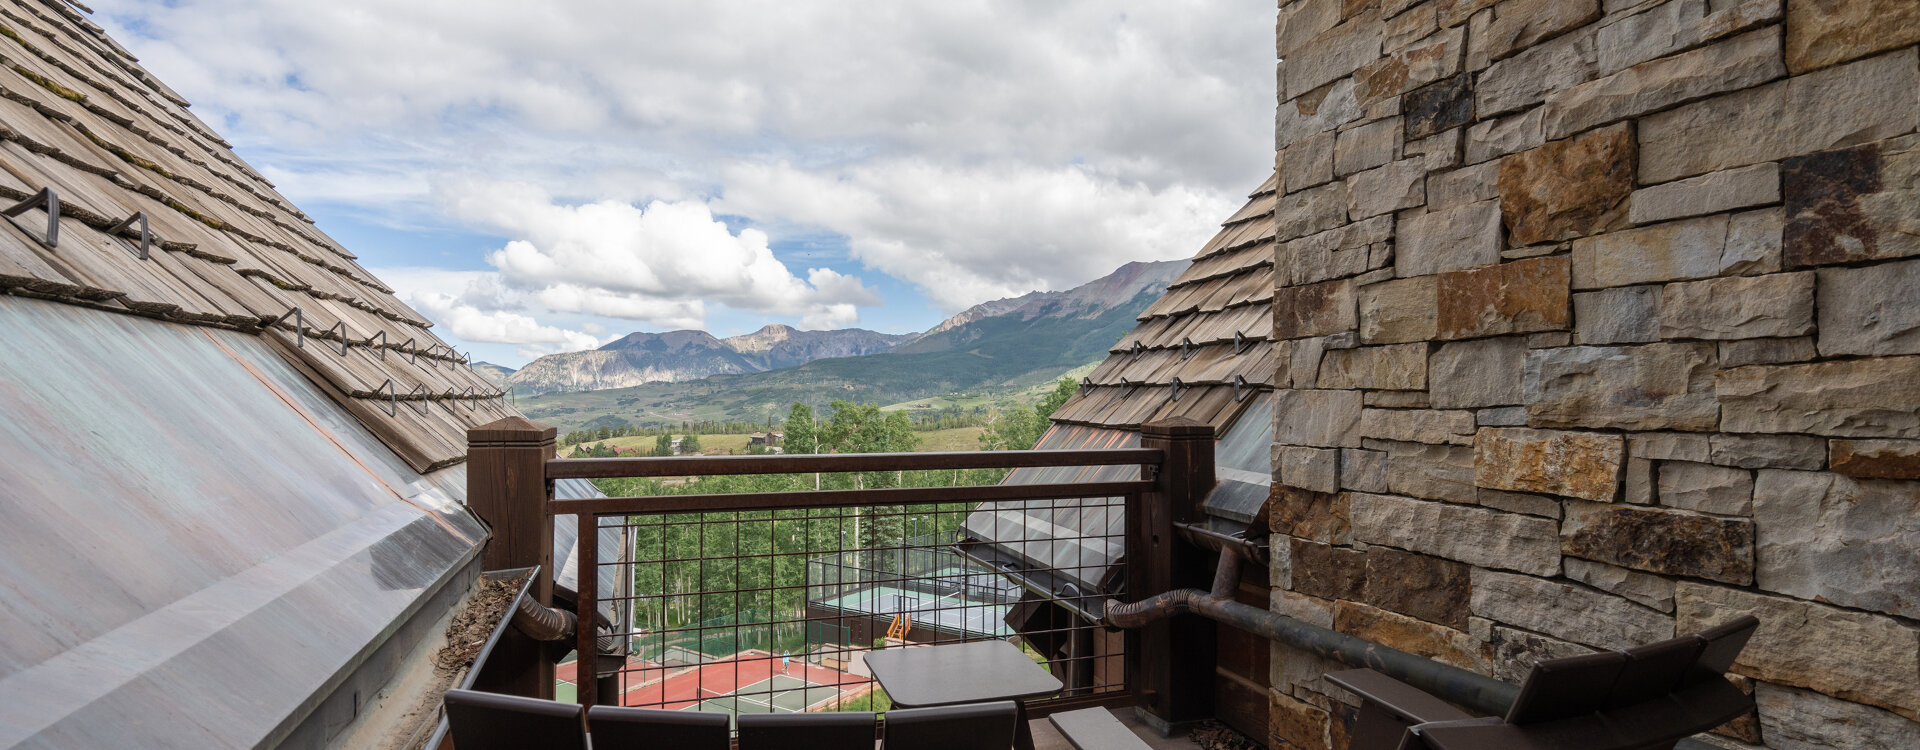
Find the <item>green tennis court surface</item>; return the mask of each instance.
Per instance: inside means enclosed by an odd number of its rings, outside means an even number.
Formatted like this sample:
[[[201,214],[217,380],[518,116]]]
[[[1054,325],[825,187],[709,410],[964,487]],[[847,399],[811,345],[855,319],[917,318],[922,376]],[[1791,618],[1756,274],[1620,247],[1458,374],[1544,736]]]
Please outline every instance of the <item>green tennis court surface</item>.
[[[790,713],[802,711],[808,707],[829,700],[840,693],[837,687],[813,684],[801,679],[785,675],[776,675],[771,678],[739,689],[731,694],[703,698],[692,710],[724,712],[734,715],[742,713]]]

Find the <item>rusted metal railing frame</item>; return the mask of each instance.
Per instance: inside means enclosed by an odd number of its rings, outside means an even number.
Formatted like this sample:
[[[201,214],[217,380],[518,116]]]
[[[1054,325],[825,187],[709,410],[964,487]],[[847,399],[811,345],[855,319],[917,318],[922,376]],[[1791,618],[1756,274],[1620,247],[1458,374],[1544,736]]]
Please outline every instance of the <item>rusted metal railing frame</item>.
[[[554,479],[672,476],[831,473],[878,471],[1121,465],[1137,464],[1150,476],[1167,459],[1165,451],[1149,448],[1076,450],[787,455],[722,457],[667,457],[595,459],[547,459],[544,468],[547,516],[573,514],[577,521],[576,556],[577,565],[576,622],[592,624],[598,601],[598,576],[588,569],[599,559],[599,518],[610,516],[929,504],[963,501],[1051,500],[1094,497],[1126,497],[1132,507],[1142,495],[1164,487],[1166,479],[1070,484],[994,485],[579,499],[554,499],[550,488]],[[583,706],[598,702],[597,680],[589,676],[597,649],[597,634],[593,627],[577,627],[576,632],[576,700]]]

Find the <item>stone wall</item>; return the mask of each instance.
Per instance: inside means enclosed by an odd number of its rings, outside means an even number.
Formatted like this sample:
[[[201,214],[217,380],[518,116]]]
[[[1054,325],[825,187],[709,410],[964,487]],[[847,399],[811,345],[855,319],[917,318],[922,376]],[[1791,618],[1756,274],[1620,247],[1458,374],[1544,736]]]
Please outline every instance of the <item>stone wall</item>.
[[[1273,608],[1296,617],[1514,682],[1538,659],[1660,640],[1752,612],[1764,623],[1735,668],[1760,710],[1720,730],[1729,746],[1908,748],[1920,740],[1920,367],[1920,2],[1909,0],[1282,0],[1278,28],[1277,361]],[[1344,748],[1353,699],[1318,677],[1339,666],[1279,648],[1273,656],[1272,746]]]

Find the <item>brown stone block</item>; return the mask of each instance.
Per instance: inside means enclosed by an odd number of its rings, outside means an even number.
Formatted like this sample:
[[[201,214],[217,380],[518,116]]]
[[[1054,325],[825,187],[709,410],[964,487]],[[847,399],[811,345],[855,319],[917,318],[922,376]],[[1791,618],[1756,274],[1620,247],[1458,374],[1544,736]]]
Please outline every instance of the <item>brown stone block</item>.
[[[1617,435],[1515,428],[1488,428],[1479,430],[1475,442],[1475,485],[1492,489],[1542,493],[1610,503],[1617,493],[1625,451],[1624,440]]]
[[[1786,159],[1783,163],[1784,198],[1788,217],[1784,238],[1784,262],[1790,267],[1843,263],[1879,257],[1879,233],[1860,206],[1860,198],[1883,189],[1881,144],[1877,142],[1851,148],[1819,152]]]
[[[1293,537],[1290,541],[1290,558],[1294,591],[1323,599],[1360,599],[1365,586],[1367,570],[1365,553],[1345,547],[1336,547]]]
[[[1363,604],[1347,601],[1340,601],[1335,604],[1335,630],[1386,646],[1484,674],[1491,670],[1492,648],[1464,632]]]
[[[1327,735],[1329,716],[1327,712],[1310,704],[1300,701],[1277,690],[1270,690],[1269,747],[1275,750],[1320,750],[1328,746]]]
[[[1552,143],[1503,159],[1499,176],[1502,211],[1512,245],[1519,246],[1570,239],[1604,231],[1623,224],[1634,181],[1635,148],[1630,125],[1621,124]]]
[[[1740,585],[1753,583],[1755,526],[1751,520],[1715,517],[1660,509],[1569,503],[1562,529],[1562,551],[1566,554],[1649,572],[1702,578]]]
[[[1437,283],[1438,319],[1438,337],[1442,339],[1462,339],[1514,333],[1567,329],[1570,325],[1570,267],[1568,256],[1553,256],[1518,261],[1472,270],[1441,273]]]
[[[1790,0],[1786,4],[1786,61],[1790,70],[1796,74],[1875,53],[1920,42],[1920,4],[1909,0]]]
[[[1366,552],[1365,601],[1370,605],[1465,631],[1470,611],[1470,567],[1461,563],[1383,546],[1373,546]]]
[[[1829,440],[1829,461],[1833,472],[1856,478],[1883,479],[1920,479],[1920,441],[1882,440],[1842,440]]]
[[[1325,543],[1344,543],[1351,538],[1348,496],[1344,493],[1321,493],[1277,484],[1270,492],[1270,527],[1272,531]]]
[[[1299,286],[1285,287],[1276,290],[1274,301],[1274,338],[1289,339],[1329,335],[1353,329],[1357,326],[1355,303],[1351,281],[1343,279]]]

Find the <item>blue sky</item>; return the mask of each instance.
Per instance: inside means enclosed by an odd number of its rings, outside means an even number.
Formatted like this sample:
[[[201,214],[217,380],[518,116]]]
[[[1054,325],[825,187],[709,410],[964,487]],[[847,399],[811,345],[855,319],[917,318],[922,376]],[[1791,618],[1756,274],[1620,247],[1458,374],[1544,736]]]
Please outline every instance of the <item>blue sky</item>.
[[[516,366],[543,353],[588,348],[633,331],[698,327],[723,337],[779,322],[806,328],[861,327],[890,332],[920,331],[972,304],[1036,290],[1071,288],[1129,261],[1187,258],[1271,171],[1273,57],[1271,2],[1079,0],[864,4],[824,0],[631,1],[385,0],[99,0],[95,17],[310,216],[436,324],[439,335],[479,358]]]

